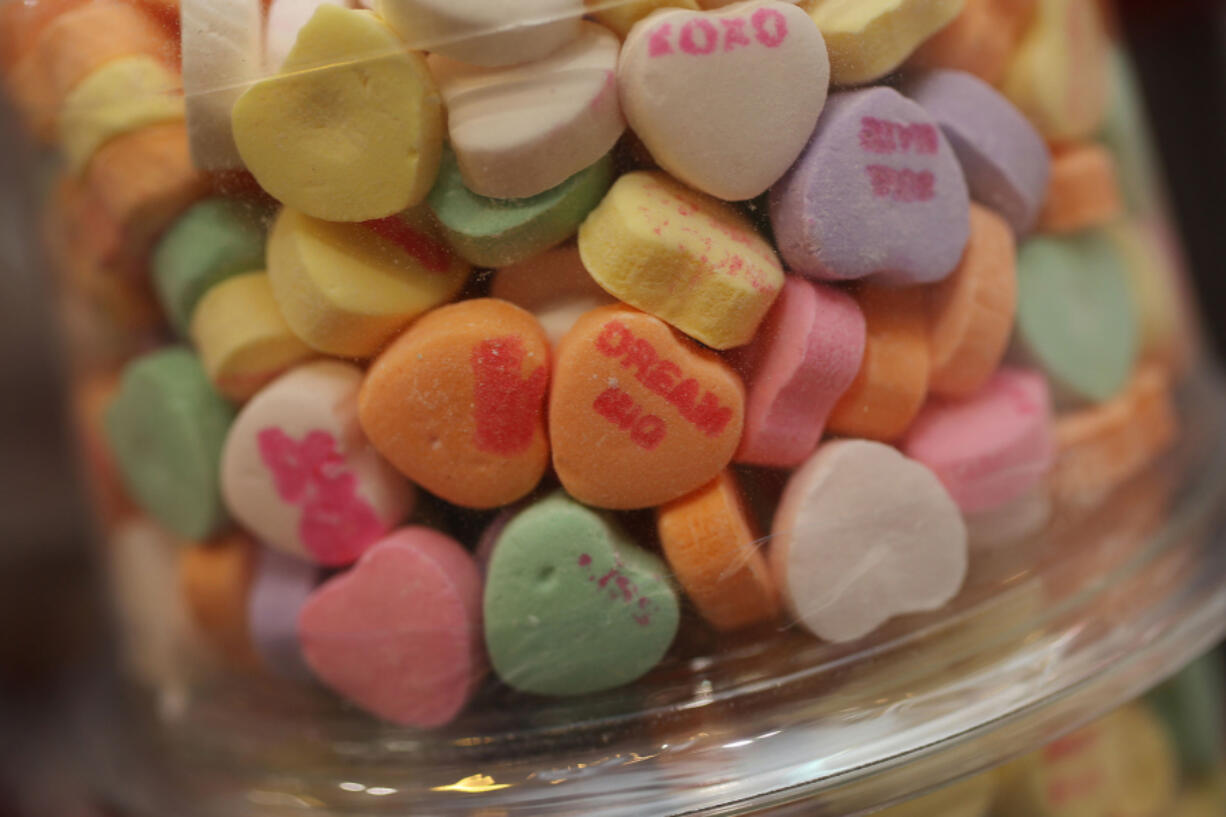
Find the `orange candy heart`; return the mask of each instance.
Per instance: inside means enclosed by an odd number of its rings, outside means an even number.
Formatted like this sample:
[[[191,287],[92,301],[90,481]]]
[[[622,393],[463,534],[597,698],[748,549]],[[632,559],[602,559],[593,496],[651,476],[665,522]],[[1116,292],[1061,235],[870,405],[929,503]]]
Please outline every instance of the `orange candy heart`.
[[[501,300],[486,298],[469,300],[436,309],[417,321],[382,353],[369,370],[359,396],[359,416],[362,427],[374,447],[399,470],[428,491],[453,504],[473,508],[491,508],[515,502],[536,487],[548,464],[549,448],[545,433],[544,406],[549,374],[549,343],[537,320],[527,311]]]
[[[549,418],[554,467],[565,489],[578,501],[607,509],[632,509],[660,506],[708,483],[729,463],[741,437],[745,394],[741,379],[721,358],[675,333],[665,322],[622,304],[598,308],[582,316],[557,346]]]

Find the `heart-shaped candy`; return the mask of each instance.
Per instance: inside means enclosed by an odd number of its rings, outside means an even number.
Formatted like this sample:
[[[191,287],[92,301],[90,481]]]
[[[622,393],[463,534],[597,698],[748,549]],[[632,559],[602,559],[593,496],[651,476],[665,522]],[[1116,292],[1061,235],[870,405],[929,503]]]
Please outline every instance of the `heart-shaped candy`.
[[[481,579],[472,557],[454,540],[429,528],[406,527],[380,541],[349,571],[326,582],[309,598],[299,617],[299,633],[305,660],[320,680],[371,713],[398,724],[428,728],[443,725],[458,715],[484,672],[485,663],[481,645]]]
[[[653,507],[675,499],[709,482],[729,463],[742,434],[745,389],[736,373],[714,353],[703,350],[673,332],[662,320],[622,305],[611,305],[584,314],[558,344],[549,409],[549,424],[555,470],[567,491],[578,500],[603,508],[626,509]]]
[[[549,343],[533,315],[505,301],[484,297],[446,306],[423,317],[381,354],[367,374],[358,400],[361,424],[374,447],[411,479],[444,500],[463,507],[492,508],[519,500],[536,486],[549,464],[549,446],[545,431],[544,407],[549,378]]]
[[[664,169],[693,187],[728,201],[757,197],[784,174],[806,144],[826,100],[830,71],[825,42],[814,21],[797,6],[778,0],[754,0],[707,13],[682,9],[657,12],[633,27],[624,44],[618,66],[618,79],[624,112],[634,130]]]
[[[245,406],[229,432],[222,455],[221,482],[223,497],[236,519],[268,545],[329,567],[349,564],[411,512],[414,488],[379,456],[362,433],[357,416],[357,397],[363,373],[352,365],[328,360],[299,366],[264,389]]]
[[[933,472],[887,445],[863,440],[841,440],[821,446],[815,455],[791,477],[775,516],[770,555],[771,566],[790,612],[806,628],[825,641],[850,641],[866,635],[895,615],[936,609],[947,603],[961,587],[967,570],[967,532],[958,508]]]
[[[487,645],[494,669],[502,680],[521,691],[551,695],[578,695],[616,687],[638,679],[659,661],[674,638],[679,622],[679,604],[661,559],[636,546],[605,517],[558,492],[522,511],[501,531],[488,566],[484,603]]]

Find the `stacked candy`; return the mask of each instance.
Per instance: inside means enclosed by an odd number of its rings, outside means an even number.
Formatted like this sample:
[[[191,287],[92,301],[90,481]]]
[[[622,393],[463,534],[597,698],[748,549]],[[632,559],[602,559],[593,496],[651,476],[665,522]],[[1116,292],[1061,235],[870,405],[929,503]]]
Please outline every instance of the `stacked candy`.
[[[1042,530],[1055,509],[1092,505],[1163,451],[1175,435],[1170,387],[1184,350],[1168,261],[1152,227],[1152,191],[1125,217],[1116,168],[1145,154],[1093,0],[701,0],[515,0],[378,0],[373,11],[320,0],[181,0],[181,73],[160,18],[120,0],[49,0],[6,13],[8,85],[36,132],[57,135],[69,163],[55,219],[85,239],[66,251],[91,279],[157,295],[167,344],[126,363],[90,448],[100,469],[113,468],[139,512],[188,545],[180,561],[183,600],[206,637],[232,662],[323,683],[363,708],[393,722],[432,728],[455,717],[489,673],[521,692],[567,697],[635,682],[664,657],[682,623],[724,631],[796,624],[829,641],[860,640],[897,615],[939,609],[957,595],[977,549],[1015,545]],[[486,528],[480,542],[452,539],[456,519]],[[770,497],[763,468],[788,476],[781,497]],[[653,508],[654,536],[626,514]]]

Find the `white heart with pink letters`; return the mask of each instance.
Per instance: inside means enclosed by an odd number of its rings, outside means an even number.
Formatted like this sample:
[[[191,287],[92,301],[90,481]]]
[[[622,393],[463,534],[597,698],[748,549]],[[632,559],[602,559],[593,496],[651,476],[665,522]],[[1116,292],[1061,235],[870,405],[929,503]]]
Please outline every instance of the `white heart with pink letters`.
[[[764,192],[786,172],[808,142],[827,97],[831,69],[824,40],[814,21],[801,8],[781,0],[750,0],[713,11],[660,10],[641,21],[628,34],[619,59],[618,78],[623,110],[630,124],[661,167],[691,186],[729,202],[750,199]]]

